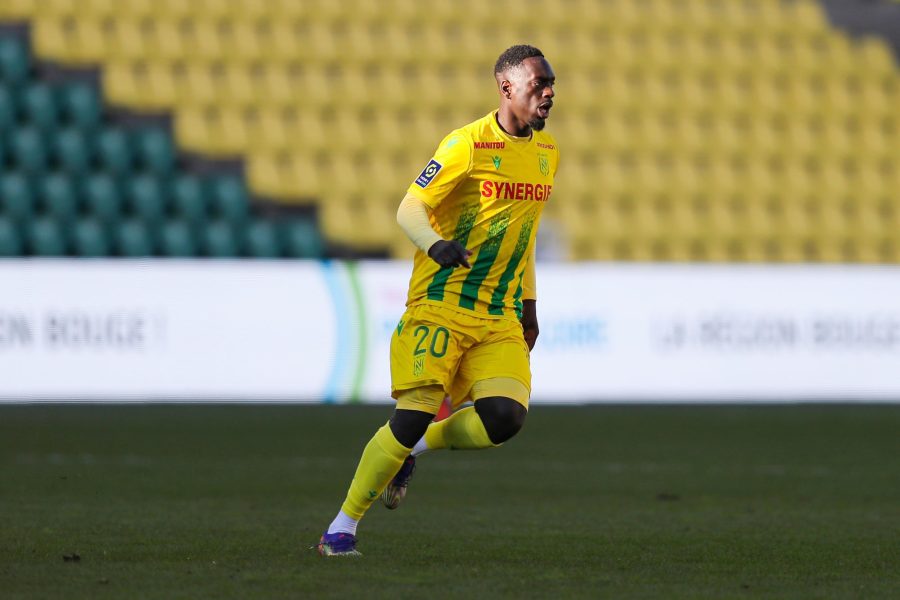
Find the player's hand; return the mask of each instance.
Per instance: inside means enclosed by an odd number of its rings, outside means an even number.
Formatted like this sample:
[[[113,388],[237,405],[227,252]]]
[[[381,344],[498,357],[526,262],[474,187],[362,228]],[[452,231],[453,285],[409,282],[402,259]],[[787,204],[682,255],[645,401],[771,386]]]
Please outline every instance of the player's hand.
[[[455,240],[441,240],[436,242],[429,248],[428,253],[429,257],[442,267],[450,267],[463,266],[467,268],[472,268],[467,259],[472,255],[472,251],[467,249]]]
[[[524,338],[530,350],[533,350],[539,333],[539,329],[536,311],[536,300],[523,300],[522,305],[522,316],[520,320],[524,331]]]

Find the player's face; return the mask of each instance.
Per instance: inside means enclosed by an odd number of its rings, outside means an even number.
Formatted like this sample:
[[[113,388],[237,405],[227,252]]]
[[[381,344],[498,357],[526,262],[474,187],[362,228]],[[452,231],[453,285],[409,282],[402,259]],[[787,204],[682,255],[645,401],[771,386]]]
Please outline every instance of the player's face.
[[[542,130],[553,106],[555,75],[547,60],[542,57],[535,57],[524,60],[511,78],[512,86],[511,103],[514,114],[519,121],[527,124],[536,131]]]

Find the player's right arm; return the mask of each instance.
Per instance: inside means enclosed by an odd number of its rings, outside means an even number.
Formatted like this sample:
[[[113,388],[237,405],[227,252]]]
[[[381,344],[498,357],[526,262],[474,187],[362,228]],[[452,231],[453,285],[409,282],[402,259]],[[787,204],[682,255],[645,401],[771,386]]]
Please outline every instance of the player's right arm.
[[[473,253],[455,240],[445,240],[432,227],[430,221],[430,212],[437,208],[470,173],[472,168],[473,148],[470,140],[461,131],[455,131],[446,137],[438,147],[433,157],[420,174],[409,187],[407,193],[398,210],[397,220],[412,242],[442,267],[470,266],[467,258]]]
[[[468,258],[472,253],[455,240],[445,240],[432,228],[429,217],[429,209],[426,204],[411,194],[407,194],[401,203],[397,213],[397,222],[413,243],[442,267],[464,266],[470,268]]]

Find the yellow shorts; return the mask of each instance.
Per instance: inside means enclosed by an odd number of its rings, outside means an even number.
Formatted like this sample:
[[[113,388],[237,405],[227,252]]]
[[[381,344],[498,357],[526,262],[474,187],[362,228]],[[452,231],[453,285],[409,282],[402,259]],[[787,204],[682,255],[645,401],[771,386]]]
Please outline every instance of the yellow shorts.
[[[391,356],[392,395],[396,400],[402,392],[428,386],[440,386],[444,393],[449,394],[454,407],[472,399],[497,394],[497,390],[515,388],[521,392],[508,394],[527,407],[531,386],[530,358],[521,323],[511,318],[483,318],[465,313],[445,305],[421,303],[408,307],[391,337]]]

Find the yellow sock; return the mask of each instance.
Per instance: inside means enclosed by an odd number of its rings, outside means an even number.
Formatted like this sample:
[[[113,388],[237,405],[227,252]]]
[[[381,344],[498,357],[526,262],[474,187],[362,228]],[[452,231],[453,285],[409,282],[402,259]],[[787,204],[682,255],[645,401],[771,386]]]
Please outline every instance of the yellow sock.
[[[377,431],[364,450],[342,507],[345,513],[357,520],[361,518],[399,470],[401,465],[410,452],[410,448],[405,447],[397,441],[387,424]]]
[[[429,425],[425,434],[425,442],[430,450],[434,450],[447,448],[454,449],[478,449],[494,447],[479,416],[473,407],[468,407],[456,412],[446,419]]]

